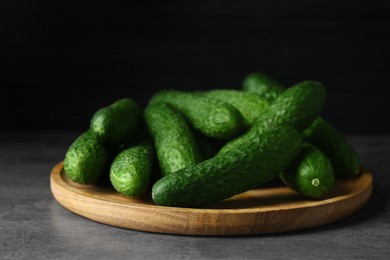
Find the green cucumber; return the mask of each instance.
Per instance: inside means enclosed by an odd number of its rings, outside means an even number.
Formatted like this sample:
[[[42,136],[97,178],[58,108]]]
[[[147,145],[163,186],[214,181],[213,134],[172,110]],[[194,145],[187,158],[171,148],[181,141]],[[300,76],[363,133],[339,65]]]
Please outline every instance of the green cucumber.
[[[244,126],[249,127],[255,120],[257,118],[269,107],[269,103],[266,99],[262,98],[256,94],[252,93],[235,90],[218,89],[209,91],[203,93],[203,95],[209,98],[213,98],[230,104],[234,106],[242,115],[244,120]]]
[[[153,146],[150,142],[146,141],[145,142],[128,148],[119,153],[115,158],[110,167],[110,181],[115,190],[124,195],[129,196],[140,196],[145,194],[148,190],[154,158],[154,151]]]
[[[132,100],[128,98],[124,98],[115,102],[109,106],[99,109],[92,117],[90,125],[91,130],[95,133],[99,141],[106,146],[118,147],[124,144],[127,144],[133,140],[139,129],[142,121],[142,113],[140,107]]]
[[[324,104],[326,93],[326,89],[321,83],[313,81],[304,81],[293,86],[281,94],[274,103],[270,106],[268,110],[259,117],[250,129],[244,136],[257,136],[268,129],[277,127],[283,125],[289,126],[297,129],[297,130],[302,131],[310,125],[318,116]],[[241,137],[239,137],[226,144],[218,153],[223,153],[235,147],[235,142],[240,142]]]
[[[284,92],[285,88],[280,82],[268,75],[264,73],[259,72],[257,73],[252,73],[247,76],[243,81],[243,89],[246,91],[258,94],[260,97],[264,98],[270,102],[273,102],[278,96]]]
[[[284,170],[298,154],[301,148],[301,134],[294,129],[289,127],[282,127],[264,132],[261,135],[250,138],[245,138],[232,149],[225,153],[219,154],[212,158],[204,161],[195,165],[189,166],[169,175],[166,176],[155,183],[152,189],[152,197],[156,204],[168,206],[191,207],[197,207],[222,200],[256,187],[265,182],[278,176],[278,173]]]
[[[293,127],[300,131],[302,131],[308,127],[318,116],[322,109],[326,98],[326,89],[320,82],[312,81],[303,81],[291,87],[282,93],[271,106],[265,115],[257,120],[259,124],[265,126],[275,126],[283,124]]]
[[[305,141],[310,143],[322,150],[331,161],[333,165],[335,171],[336,177],[341,178],[345,178],[357,176],[360,172],[360,161],[357,153],[351,144],[347,140],[344,136],[322,118],[318,118],[318,119],[314,121],[312,125],[306,129],[303,133],[303,137]]]
[[[337,178],[344,178],[353,177],[359,175],[360,169],[360,161],[357,152],[344,136],[339,132],[329,123],[319,116],[304,132],[304,140],[314,145],[324,152],[327,157],[331,160]],[[272,99],[268,97],[276,97],[280,95],[285,88],[274,79],[263,73],[253,73],[246,77],[243,82],[243,89],[247,91],[255,93],[259,95],[263,98],[267,98],[271,103]]]
[[[330,192],[333,187],[335,180],[333,167],[329,159],[317,148],[309,144],[304,143],[300,154],[297,158],[285,171],[281,172],[279,176],[282,181],[287,185],[302,195],[311,198],[321,198]]]
[[[240,112],[230,104],[217,100],[204,97],[195,93],[182,92],[180,91],[166,90],[168,91],[162,91],[154,95],[150,102],[152,104],[162,102],[170,103],[177,110],[185,115],[194,128],[211,138],[222,139],[229,139],[238,135],[243,129],[243,119]]]
[[[145,111],[145,119],[150,133],[154,140],[156,150],[161,172],[163,176],[170,174],[180,169],[200,162],[202,159],[199,149],[192,132],[190,128],[182,115],[178,112],[170,105],[166,103],[156,103],[148,106]]]
[[[94,184],[98,182],[107,170],[110,160],[110,153],[104,146],[99,143],[95,134],[90,131],[86,131],[77,138],[71,145],[67,151],[64,161],[64,170],[69,179],[81,184]]]

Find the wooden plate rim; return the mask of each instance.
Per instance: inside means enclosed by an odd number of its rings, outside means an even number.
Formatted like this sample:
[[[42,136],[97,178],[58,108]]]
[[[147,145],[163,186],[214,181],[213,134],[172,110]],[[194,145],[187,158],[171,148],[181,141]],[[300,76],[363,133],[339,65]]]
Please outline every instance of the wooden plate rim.
[[[368,200],[372,191],[372,183],[373,179],[372,174],[368,169],[362,168],[361,181],[364,185],[358,189],[348,192],[347,194],[316,201],[308,201],[299,205],[294,204],[288,205],[265,205],[257,207],[243,208],[233,208],[229,209],[225,208],[189,208],[169,207],[152,204],[148,204],[131,199],[121,201],[114,201],[99,195],[77,188],[89,186],[87,185],[81,185],[65,179],[63,169],[63,160],[53,167],[50,177],[51,189],[53,195],[58,202],[66,208],[80,215],[101,223],[132,229],[160,233],[178,234],[199,235],[240,235],[281,232],[290,230],[303,229],[299,226],[306,228],[317,226],[335,221],[348,216],[359,210]],[[209,233],[203,231],[197,227],[189,231],[181,226],[177,231],[172,227],[162,227],[156,226],[139,228],[130,223],[122,224],[115,221],[105,220],[99,217],[99,219],[90,217],[90,213],[84,214],[80,213],[80,208],[76,207],[70,207],[66,198],[57,196],[59,186],[67,192],[71,192],[75,196],[81,196],[85,199],[91,201],[95,201],[99,203],[103,203],[109,207],[119,207],[123,209],[127,209],[132,212],[138,212],[136,210],[146,210],[149,212],[157,211],[166,214],[181,215],[190,218],[194,218],[208,216],[214,220],[230,219],[229,216],[236,217],[242,216],[243,218],[260,214],[274,214],[275,211],[279,212],[288,211],[293,212],[301,210],[314,210],[323,206],[328,206],[345,205],[349,200],[352,202],[359,198],[361,201],[357,203],[349,210],[341,209],[340,214],[329,219],[316,221],[312,224],[293,225],[285,229],[262,232],[263,228],[259,227],[259,223],[253,223],[253,230],[247,232],[235,231],[223,231],[226,233],[221,233],[218,227],[213,226]],[[244,226],[248,228],[251,224],[246,223]],[[204,225],[215,225],[213,224],[205,223]],[[224,229],[222,223],[221,229]]]

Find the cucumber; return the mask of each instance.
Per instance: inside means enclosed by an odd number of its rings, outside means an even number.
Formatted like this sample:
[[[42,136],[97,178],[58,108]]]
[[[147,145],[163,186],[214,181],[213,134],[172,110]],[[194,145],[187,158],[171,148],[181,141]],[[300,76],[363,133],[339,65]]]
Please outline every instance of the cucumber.
[[[260,97],[264,98],[270,102],[273,102],[278,96],[284,92],[285,88],[280,82],[268,75],[264,73],[259,72],[257,73],[252,73],[247,76],[243,81],[243,89],[246,91],[258,94]]]
[[[219,90],[214,90],[208,91],[203,93],[203,95],[209,98],[213,98],[230,104],[234,106],[242,115],[244,122],[244,127],[248,128],[255,120],[257,118],[269,107],[269,102],[264,98],[262,98],[256,94],[252,93],[235,90],[217,89]]]
[[[325,154],[331,161],[337,178],[345,178],[358,176],[360,171],[360,160],[356,151],[346,138],[329,123],[319,116],[308,129],[304,131],[303,135],[305,141],[313,144],[325,153]],[[263,98],[280,96],[285,88],[275,80],[263,73],[254,73],[247,76],[244,80],[243,85],[243,89],[260,95]],[[272,99],[267,99],[271,102],[272,102]]]
[[[64,161],[64,166],[65,174],[72,180],[81,184],[93,184],[97,183],[107,170],[111,158],[110,153],[105,147],[98,142],[97,138],[92,131],[86,131],[77,138],[71,145],[67,151]]]
[[[170,90],[162,91],[154,95],[150,102],[152,104],[162,102],[170,103],[177,110],[185,115],[194,128],[198,130],[205,135],[211,138],[222,139],[229,139],[238,135],[243,129],[243,119],[240,112],[230,104],[217,100],[208,98],[194,93],[190,93]]]
[[[156,103],[148,106],[145,111],[145,119],[150,133],[154,140],[156,150],[161,172],[163,176],[170,174],[184,167],[195,164],[201,161],[202,159],[197,143],[191,130],[184,118],[179,112],[175,111],[173,107],[166,103]]]
[[[277,127],[283,125],[289,126],[295,128],[299,131],[302,131],[310,125],[318,116],[324,104],[326,93],[326,89],[321,83],[313,81],[304,81],[293,86],[281,94],[274,103],[270,106],[268,110],[260,116],[249,130],[244,136],[257,136],[268,129]],[[240,142],[241,137],[239,137],[226,144],[218,153],[223,153],[235,147],[235,142]]]
[[[307,197],[316,199],[324,196],[330,192],[333,187],[335,180],[333,167],[330,161],[323,152],[308,143],[304,143],[300,154],[297,158],[285,171],[281,172],[279,176],[282,181],[287,185],[302,195]]]
[[[326,89],[320,82],[312,81],[303,81],[291,87],[282,93],[272,105],[265,115],[258,120],[258,123],[265,126],[286,124],[297,129],[297,130],[302,131],[308,127],[318,116],[322,109],[326,98]]]
[[[244,192],[278,176],[278,173],[284,170],[298,154],[301,148],[301,134],[294,129],[287,127],[279,127],[281,128],[266,131],[261,135],[250,138],[245,138],[232,149],[225,153],[216,155],[215,157],[197,164],[184,168],[161,179],[155,183],[152,189],[152,198],[156,204],[168,206],[191,207],[197,207],[219,201],[240,193]]]
[[[153,146],[150,142],[146,141],[145,142],[128,148],[119,153],[115,158],[110,167],[110,181],[115,190],[124,195],[129,196],[139,196],[143,195],[147,192],[151,175],[152,167],[154,159],[154,153]]]
[[[346,138],[333,127],[322,118],[319,118],[314,121],[312,125],[303,132],[303,137],[305,141],[310,143],[322,150],[331,161],[333,165],[335,172],[337,178],[347,178],[357,176],[360,172],[360,162],[359,157],[352,145],[348,142]]]
[[[133,140],[139,129],[142,121],[142,113],[140,107],[132,100],[128,98],[118,100],[109,106],[99,109],[93,116],[90,123],[90,129],[94,132],[101,143],[107,146],[117,147],[128,143]]]

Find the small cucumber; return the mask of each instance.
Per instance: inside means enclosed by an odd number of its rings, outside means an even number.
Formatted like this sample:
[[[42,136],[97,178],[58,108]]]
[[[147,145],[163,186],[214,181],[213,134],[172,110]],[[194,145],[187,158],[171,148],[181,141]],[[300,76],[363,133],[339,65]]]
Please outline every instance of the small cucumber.
[[[166,176],[155,183],[152,189],[152,197],[155,202],[160,205],[186,207],[196,207],[222,200],[256,187],[265,182],[278,176],[278,173],[284,170],[298,154],[301,148],[301,134],[292,128],[286,127],[279,127],[281,128],[266,131],[261,135],[250,138],[243,138],[241,142],[237,143],[236,147],[223,154],[219,154],[212,158],[191,166],[182,169],[176,172]]]
[[[324,153],[310,144],[304,143],[300,154],[294,162],[284,171],[279,175],[280,179],[287,185],[302,195],[311,198],[319,198],[324,196],[330,192],[333,187],[335,180],[333,168],[331,163]]]
[[[316,119],[322,108],[325,100],[326,93],[326,89],[321,83],[313,81],[304,81],[293,86],[281,94],[274,103],[270,106],[268,110],[259,117],[250,129],[244,136],[255,136],[260,134],[268,129],[277,127],[283,125],[289,126],[295,128],[300,131],[302,131],[306,128]],[[235,147],[235,142],[240,142],[241,137],[239,137],[226,144],[219,152],[220,153],[226,152],[226,151]]]
[[[344,136],[328,123],[321,118],[316,119],[312,125],[303,132],[303,137],[305,141],[310,143],[322,150],[331,161],[333,165],[335,171],[336,177],[340,178],[344,178],[353,177],[358,175],[360,171],[360,161],[357,153],[351,144],[347,140]]]
[[[151,104],[162,102],[170,103],[177,110],[185,115],[193,126],[195,128],[210,138],[223,139],[229,139],[239,134],[243,129],[243,119],[240,112],[230,104],[217,100],[208,98],[194,93],[190,93],[170,90],[162,91],[154,95],[150,103]]]
[[[285,88],[280,82],[268,75],[264,73],[259,72],[257,73],[252,73],[247,76],[243,81],[243,89],[246,91],[258,94],[260,97],[264,98],[270,102],[273,102],[278,96],[284,92]]]
[[[67,152],[64,161],[64,169],[67,176],[74,181],[81,184],[93,184],[98,182],[108,168],[110,159],[110,153],[104,146],[99,143],[96,136],[91,131],[87,131],[82,134],[72,143]]]
[[[132,100],[128,98],[124,98],[115,102],[109,106],[99,109],[94,115],[91,120],[90,126],[91,130],[95,133],[99,141],[104,145],[117,147],[123,144],[127,144],[134,139],[140,127],[142,119],[142,112],[138,105]]]
[[[230,104],[234,106],[242,115],[244,120],[244,126],[249,127],[255,120],[257,118],[269,107],[269,102],[265,99],[256,94],[252,93],[235,90],[217,89],[219,90],[214,90],[208,91],[203,93],[203,95],[209,98],[213,98]]]
[[[174,110],[172,106],[166,103],[156,103],[148,106],[145,111],[145,119],[149,129],[149,131],[153,138],[162,175],[164,176],[172,173],[184,167],[195,164],[201,161],[201,155],[193,134],[190,128],[182,115],[178,112]]]
[[[143,195],[147,192],[150,179],[152,167],[154,159],[154,153],[153,146],[150,142],[146,141],[145,142],[128,148],[119,153],[115,158],[110,167],[110,180],[115,190],[124,195],[129,196],[139,196]]]

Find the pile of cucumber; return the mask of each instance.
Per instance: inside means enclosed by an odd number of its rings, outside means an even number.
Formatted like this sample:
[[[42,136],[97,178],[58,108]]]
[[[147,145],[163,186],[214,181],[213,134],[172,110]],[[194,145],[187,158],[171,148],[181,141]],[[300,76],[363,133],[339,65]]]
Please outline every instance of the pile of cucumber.
[[[171,90],[162,91],[155,94],[144,111],[132,100],[128,98],[121,99],[112,104],[97,111],[91,119],[90,128],[76,139],[67,151],[64,162],[64,170],[69,179],[81,184],[94,184],[108,178],[114,189],[125,196],[143,196],[151,190],[151,196],[157,205],[184,207],[199,207],[223,200],[237,194],[256,188],[273,179],[278,178],[301,195],[312,199],[324,198],[332,189],[336,178],[353,178],[360,174],[360,162],[356,152],[340,132],[319,116],[325,102],[326,90],[321,83],[314,81],[304,81],[287,88],[275,79],[263,73],[252,73],[243,80],[243,90],[228,90],[220,89],[208,91],[186,92]]]

